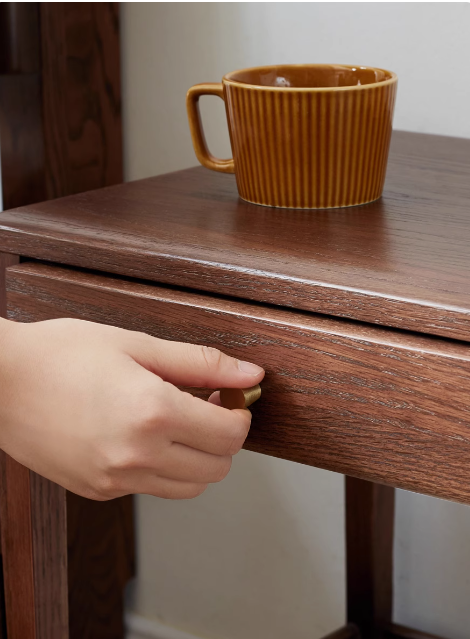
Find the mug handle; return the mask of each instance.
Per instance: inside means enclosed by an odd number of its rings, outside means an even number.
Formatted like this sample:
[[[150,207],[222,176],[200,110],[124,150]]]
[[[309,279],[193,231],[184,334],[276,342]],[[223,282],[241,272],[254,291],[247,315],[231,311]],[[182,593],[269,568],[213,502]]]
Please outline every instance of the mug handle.
[[[215,95],[224,100],[223,87],[222,83],[205,83],[192,86],[187,93],[186,102],[189,124],[194,148],[197,158],[202,165],[209,169],[225,173],[235,173],[233,158],[229,159],[220,159],[213,156],[210,152],[208,148],[203,129],[199,106],[199,98],[203,95]]]

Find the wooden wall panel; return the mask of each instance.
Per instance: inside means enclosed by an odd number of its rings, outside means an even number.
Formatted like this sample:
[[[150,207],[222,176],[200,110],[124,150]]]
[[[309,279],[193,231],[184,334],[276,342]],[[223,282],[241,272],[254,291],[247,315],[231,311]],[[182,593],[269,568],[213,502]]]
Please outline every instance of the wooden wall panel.
[[[28,204],[46,199],[44,163],[45,159],[42,118],[39,10],[39,3],[2,3],[0,5],[0,132],[1,174],[3,197],[3,208],[7,209]]]
[[[44,112],[44,134],[46,154],[46,180],[48,199],[122,182],[122,148],[119,41],[119,3],[47,3],[40,4],[42,55],[42,69]]]

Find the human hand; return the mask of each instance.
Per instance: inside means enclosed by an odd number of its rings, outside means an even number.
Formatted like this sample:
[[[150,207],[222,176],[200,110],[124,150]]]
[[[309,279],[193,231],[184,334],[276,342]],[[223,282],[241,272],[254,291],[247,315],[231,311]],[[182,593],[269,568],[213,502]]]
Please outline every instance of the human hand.
[[[79,320],[62,319],[26,324],[15,323],[0,319],[0,448],[27,467],[73,492],[92,499],[105,500],[132,493],[144,493],[171,499],[191,498],[201,494],[210,483],[222,480],[230,469],[232,456],[240,450],[249,431],[251,415],[247,410],[227,410],[214,403],[204,401],[179,390],[173,384],[211,388],[230,387],[248,387],[260,382],[264,375],[263,369],[252,364],[241,362],[214,349],[153,338],[145,334]]]

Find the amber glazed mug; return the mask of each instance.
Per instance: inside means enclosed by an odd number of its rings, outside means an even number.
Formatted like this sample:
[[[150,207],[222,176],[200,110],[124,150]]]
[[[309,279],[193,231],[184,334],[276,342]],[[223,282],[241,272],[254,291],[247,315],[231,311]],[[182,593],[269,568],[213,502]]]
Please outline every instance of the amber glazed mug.
[[[235,174],[239,193],[244,200],[261,205],[292,208],[327,208],[353,206],[374,201],[382,195],[388,156],[397,83],[397,76],[392,72],[377,68],[336,65],[311,64],[256,67],[228,73],[220,83],[196,84],[187,92],[187,109],[194,149],[201,164],[212,170]],[[199,109],[199,98],[203,95],[217,95],[225,102],[233,159],[221,160],[211,155],[206,144]]]

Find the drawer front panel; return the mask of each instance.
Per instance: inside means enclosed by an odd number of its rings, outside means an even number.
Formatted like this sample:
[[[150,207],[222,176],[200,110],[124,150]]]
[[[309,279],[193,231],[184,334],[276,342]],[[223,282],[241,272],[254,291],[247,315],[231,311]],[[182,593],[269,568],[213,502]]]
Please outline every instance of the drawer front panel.
[[[27,263],[7,269],[7,297],[9,316],[18,321],[33,321],[63,317],[75,317],[141,331],[162,338],[210,345],[236,357],[258,363],[267,370],[261,399],[253,408],[253,426],[245,447],[251,450],[411,490],[470,503],[470,345],[379,328],[293,311],[213,297],[40,264]]]

